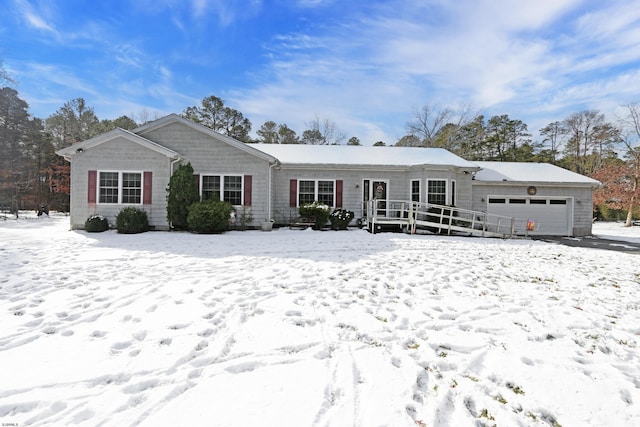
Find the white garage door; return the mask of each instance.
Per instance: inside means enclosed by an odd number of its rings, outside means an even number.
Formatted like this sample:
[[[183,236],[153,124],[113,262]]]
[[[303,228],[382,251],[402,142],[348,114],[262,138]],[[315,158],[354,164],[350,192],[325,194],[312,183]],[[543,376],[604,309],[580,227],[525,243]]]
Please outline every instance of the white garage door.
[[[572,199],[554,197],[550,198],[524,198],[509,196],[488,196],[488,213],[505,216],[527,219],[536,222],[536,229],[529,234],[548,235],[561,235],[566,236],[571,234],[572,224],[571,207]]]

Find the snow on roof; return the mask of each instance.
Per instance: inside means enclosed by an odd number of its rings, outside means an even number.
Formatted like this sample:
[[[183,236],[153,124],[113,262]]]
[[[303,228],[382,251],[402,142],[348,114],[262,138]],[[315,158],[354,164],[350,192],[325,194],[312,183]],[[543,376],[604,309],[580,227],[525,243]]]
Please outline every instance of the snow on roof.
[[[554,165],[546,163],[512,162],[485,162],[479,161],[473,163],[483,169],[476,173],[475,177],[475,181],[499,182],[505,181],[518,182],[537,182],[560,183],[572,183],[598,185],[599,181]]]
[[[478,169],[475,165],[444,149],[438,148],[392,147],[357,146],[337,145],[271,144],[250,144],[255,148],[278,159],[283,165],[340,165],[363,166],[404,166],[429,165],[452,166],[473,170]]]

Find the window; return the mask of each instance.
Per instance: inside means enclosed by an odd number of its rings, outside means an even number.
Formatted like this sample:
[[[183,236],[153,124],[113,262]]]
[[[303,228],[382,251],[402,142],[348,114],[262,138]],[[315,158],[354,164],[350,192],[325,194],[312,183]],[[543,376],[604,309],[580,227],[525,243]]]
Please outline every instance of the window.
[[[118,203],[119,172],[100,172],[99,185],[99,203]]]
[[[566,205],[567,203],[567,201],[565,200],[553,200],[553,199],[548,202],[552,205]]]
[[[87,202],[90,204],[100,203],[101,204],[124,204],[143,205],[152,204],[153,176],[152,171],[140,172],[103,171],[89,170],[87,178],[88,193]]]
[[[427,203],[432,204],[442,205],[446,205],[446,199],[447,201],[446,192],[447,185],[446,184],[446,180],[427,180]]]
[[[509,199],[509,203],[512,204],[526,204],[526,199]]]
[[[411,183],[411,190],[410,188],[411,194],[411,201],[416,202],[420,202],[420,181],[418,180],[412,180]]]
[[[122,173],[122,203],[127,204],[140,204],[142,196],[142,177],[140,173]]]
[[[304,181],[300,180],[299,183],[299,196],[298,194],[299,207],[309,203],[313,203],[316,199],[315,194],[315,181]]]
[[[99,203],[112,204],[142,204],[142,173],[126,172],[99,172],[98,199]]]
[[[504,204],[506,203],[506,199],[502,198],[489,198],[489,203],[492,204]]]
[[[544,199],[531,199],[529,204],[546,205],[547,201]]]
[[[225,201],[233,205],[242,205],[242,197],[243,181],[242,176],[229,176],[207,175],[202,175],[201,191],[202,199],[205,200],[213,199]]]
[[[335,198],[335,182],[327,180],[298,180],[298,205],[301,206],[308,203],[312,203],[315,201],[325,204],[331,207],[335,206],[334,202]]]
[[[332,207],[334,206],[334,181],[318,181],[318,196],[317,198],[318,202],[325,204]]]
[[[242,176],[229,176],[224,178],[224,195],[223,200],[232,204],[233,205],[242,205]]]
[[[202,176],[202,199],[204,200],[215,199],[220,200],[220,176]]]

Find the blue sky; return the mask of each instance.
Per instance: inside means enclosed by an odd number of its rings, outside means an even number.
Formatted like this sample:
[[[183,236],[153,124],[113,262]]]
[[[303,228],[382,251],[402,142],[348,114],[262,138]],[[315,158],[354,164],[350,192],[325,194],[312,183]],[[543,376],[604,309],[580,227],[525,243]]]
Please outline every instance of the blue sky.
[[[67,101],[82,96],[102,120],[127,114],[140,121],[143,111],[151,118],[170,113],[179,113],[210,95],[216,95],[251,119],[254,133],[267,119],[286,124],[300,134],[314,118],[331,120],[346,137],[357,136],[365,146],[381,140],[390,145],[406,133],[406,125],[416,110],[426,104],[439,108],[470,108],[488,117],[502,113],[525,122],[536,139],[541,126],[586,109],[598,109],[612,121],[625,103],[640,101],[640,8],[635,0],[546,0],[528,1],[498,0],[245,0],[6,0],[0,12],[0,57],[34,116],[46,118]]]

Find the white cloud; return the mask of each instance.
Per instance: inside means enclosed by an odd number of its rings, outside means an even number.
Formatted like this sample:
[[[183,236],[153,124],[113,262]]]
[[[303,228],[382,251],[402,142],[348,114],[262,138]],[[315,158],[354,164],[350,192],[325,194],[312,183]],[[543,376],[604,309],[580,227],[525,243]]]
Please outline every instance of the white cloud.
[[[612,99],[629,102],[623,88],[635,89],[637,75],[617,69],[638,62],[640,47],[640,27],[637,23],[640,12],[628,2],[586,4],[578,0],[546,0],[533,3],[491,0],[452,2],[416,2],[394,2],[387,6],[372,6],[358,14],[345,15],[341,23],[329,28],[318,28],[305,33],[283,34],[273,39],[268,49],[272,59],[271,66],[256,83],[257,88],[237,99],[249,114],[274,119],[273,114],[300,119],[333,114],[338,125],[346,122],[362,140],[373,140],[382,128],[385,142],[391,143],[402,134],[412,108],[428,103],[442,106],[469,105],[527,121],[526,114],[534,120],[545,121],[540,112],[547,111],[549,120],[562,120],[573,107],[577,110],[610,105]],[[596,33],[584,41],[589,22],[597,21]],[[608,31],[607,18],[610,14],[614,31]],[[373,120],[361,120],[357,117],[373,117]],[[589,16],[585,8],[594,9]],[[383,116],[395,119],[395,124]]]
[[[43,8],[37,10],[26,0],[14,0],[16,10],[23,20],[30,26],[38,30],[43,31],[59,38],[59,33],[54,24],[48,21],[41,12]]]

